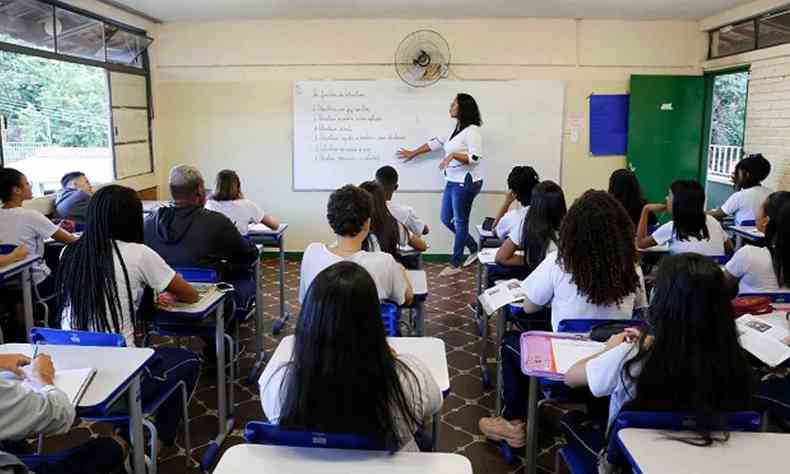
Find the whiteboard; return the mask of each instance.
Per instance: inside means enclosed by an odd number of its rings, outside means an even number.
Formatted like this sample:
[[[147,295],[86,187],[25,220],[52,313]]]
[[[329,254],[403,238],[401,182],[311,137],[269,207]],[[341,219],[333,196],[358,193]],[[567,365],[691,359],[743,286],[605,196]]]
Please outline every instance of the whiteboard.
[[[443,81],[426,88],[413,88],[400,81],[297,81],[293,85],[293,190],[298,191],[334,190],[346,184],[357,184],[374,178],[375,170],[388,164],[398,169],[400,191],[442,191],[445,181],[438,166],[443,156],[441,151],[429,153],[405,164],[395,157],[399,148],[415,149],[435,136],[447,137],[456,124],[449,116],[449,107],[456,94],[463,91],[475,97],[482,115],[483,151],[479,169],[484,180],[483,191],[507,191],[506,177],[514,165],[531,165],[537,170],[541,178],[560,182],[562,135],[565,84],[561,81]]]

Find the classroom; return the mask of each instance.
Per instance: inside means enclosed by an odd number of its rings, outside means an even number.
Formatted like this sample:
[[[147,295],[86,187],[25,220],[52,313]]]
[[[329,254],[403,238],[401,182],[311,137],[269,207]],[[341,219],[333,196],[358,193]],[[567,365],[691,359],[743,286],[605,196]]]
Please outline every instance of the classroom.
[[[560,1],[382,0],[191,0],[0,0],[0,473],[251,473],[255,472],[400,473],[787,472],[790,425],[790,0],[574,0]]]

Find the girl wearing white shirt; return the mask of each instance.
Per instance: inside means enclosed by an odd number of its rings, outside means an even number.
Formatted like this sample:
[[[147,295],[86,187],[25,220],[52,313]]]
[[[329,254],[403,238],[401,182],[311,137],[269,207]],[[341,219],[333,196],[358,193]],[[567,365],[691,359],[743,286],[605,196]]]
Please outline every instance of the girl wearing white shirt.
[[[558,252],[549,254],[523,283],[525,313],[532,314],[551,304],[551,320],[554,331],[563,319],[585,318],[590,319],[632,319],[634,310],[646,307],[644,284],[634,240],[633,224],[622,205],[607,192],[590,190],[583,194],[569,209],[560,228]],[[523,423],[528,382],[521,372],[520,337],[519,332],[509,332],[504,337],[500,350],[502,363],[504,410],[501,417],[483,418],[478,422],[481,432],[494,441],[504,440],[515,449],[525,444]]]
[[[435,137],[415,150],[400,149],[397,156],[407,162],[427,152],[442,150],[444,157],[439,166],[447,181],[443,196],[440,216],[443,223],[454,235],[453,253],[449,266],[442,270],[439,276],[451,276],[460,272],[462,264],[466,266],[473,264],[478,250],[477,243],[468,233],[469,218],[475,197],[479,194],[483,183],[479,168],[482,158],[482,136],[480,130],[482,123],[478,106],[473,97],[467,94],[459,93],[450,106],[450,116],[458,121],[453,131],[447,137]],[[464,247],[468,248],[470,255],[464,262],[463,257]]]
[[[170,268],[161,257],[143,243],[143,219],[142,204],[134,190],[116,185],[109,185],[101,189],[92,197],[87,210],[85,231],[79,240],[64,249],[57,279],[58,307],[62,309],[62,328],[122,334],[128,347],[135,347],[134,330],[139,321],[137,316],[146,286],[165,294],[160,301],[194,303],[199,299],[196,290]],[[196,354],[179,348],[159,347],[147,365],[141,380],[141,398],[144,406],[181,381],[185,382],[189,395],[195,389],[200,369],[200,360]],[[177,389],[160,407],[154,418],[160,443],[170,446],[174,444],[182,412],[181,393]]]
[[[232,170],[222,170],[217,174],[214,193],[205,203],[205,209],[221,213],[230,219],[236,226],[241,235],[247,235],[249,231],[249,225],[261,223],[273,230],[278,229],[279,223],[275,217],[265,214],[256,203],[244,197],[241,191],[240,180],[236,172]]]
[[[319,273],[309,288],[298,319],[292,355],[287,363],[277,366],[267,365],[259,381],[261,403],[267,419],[287,430],[356,434],[375,440],[393,452],[398,450],[417,451],[414,435],[424,421],[440,411],[443,401],[440,389],[424,363],[415,357],[397,354],[388,345],[381,317],[379,300],[375,284],[367,271],[355,263],[346,261],[332,265]]]
[[[736,188],[736,192],[732,194],[718,210],[711,211],[710,214],[716,218],[721,219],[727,216],[733,216],[737,225],[742,225],[746,221],[752,221],[756,219],[763,202],[772,191],[761,184],[770,174],[771,166],[769,161],[760,154],[752,154],[740,161],[736,166],[732,178]]]
[[[611,396],[607,418],[599,426],[608,427],[621,411],[665,411],[697,414],[696,431],[698,438],[690,440],[709,446],[717,438],[712,434],[723,430],[718,416],[724,412],[749,410],[752,404],[753,376],[749,362],[740,345],[723,273],[719,266],[708,258],[697,254],[685,253],[664,258],[657,273],[656,284],[645,327],[641,333],[632,330],[610,337],[603,352],[577,362],[565,373],[565,383],[572,388],[588,387],[595,397]],[[605,429],[599,429],[576,414],[563,417],[563,426],[568,442],[579,443],[580,438],[586,441],[584,448],[595,457],[606,444]]]
[[[765,234],[765,247],[746,245],[740,248],[733,256],[727,264],[725,274],[734,282],[738,282],[739,287],[738,294],[790,291],[790,192],[780,191],[772,194],[766,199],[757,215],[756,223],[757,229]]]
[[[503,203],[498,212],[493,226],[495,235],[500,239],[506,239],[523,221],[531,203],[533,189],[540,181],[538,174],[531,166],[515,166],[508,175],[507,182],[509,191],[506,195]],[[517,200],[521,206],[520,208],[509,210],[510,206]]]
[[[639,248],[644,249],[660,245],[668,244],[670,253],[674,254],[686,252],[693,252],[708,256],[722,256],[733,252],[733,244],[717,220],[704,212],[705,193],[701,185],[694,180],[679,180],[672,183],[666,199],[666,204],[648,204],[644,206],[637,230],[637,240]],[[648,235],[648,224],[650,213],[672,212],[673,220],[656,229],[652,235]]]

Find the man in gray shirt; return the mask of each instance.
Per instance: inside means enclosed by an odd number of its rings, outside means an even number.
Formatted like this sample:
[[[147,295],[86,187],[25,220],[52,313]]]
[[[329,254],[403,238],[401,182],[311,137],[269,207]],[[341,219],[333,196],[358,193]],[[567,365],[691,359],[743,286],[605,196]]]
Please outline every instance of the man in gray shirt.
[[[51,358],[43,353],[33,360],[23,354],[0,354],[0,474],[17,474],[31,472],[19,458],[3,450],[3,442],[20,440],[39,433],[50,435],[66,433],[72,426],[76,413],[66,394],[54,385],[55,370]],[[127,446],[124,440],[116,436],[111,438],[98,438],[66,452],[53,456],[39,456],[35,468],[35,474],[102,474],[122,472]]]

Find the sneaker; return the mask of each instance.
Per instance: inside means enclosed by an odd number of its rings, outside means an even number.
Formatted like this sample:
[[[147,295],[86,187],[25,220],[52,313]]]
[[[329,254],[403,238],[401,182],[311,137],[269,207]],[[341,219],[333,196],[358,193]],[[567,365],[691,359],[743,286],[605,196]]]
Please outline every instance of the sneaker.
[[[467,258],[462,265],[463,267],[467,267],[471,265],[477,261],[478,259],[478,252],[475,252],[471,254]]]
[[[501,417],[484,417],[479,420],[479,430],[489,439],[496,442],[505,440],[510,447],[515,448],[521,448],[525,446],[526,441],[525,427],[523,421],[508,421]]]
[[[447,265],[440,273],[439,276],[442,277],[448,277],[456,275],[462,272],[463,270],[459,267],[455,267],[451,265]]]

